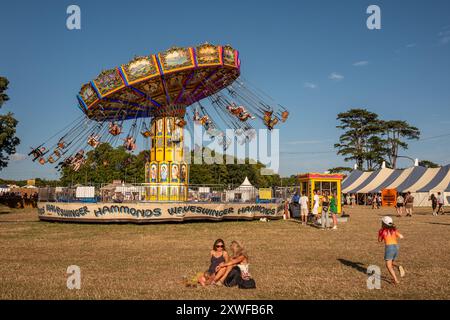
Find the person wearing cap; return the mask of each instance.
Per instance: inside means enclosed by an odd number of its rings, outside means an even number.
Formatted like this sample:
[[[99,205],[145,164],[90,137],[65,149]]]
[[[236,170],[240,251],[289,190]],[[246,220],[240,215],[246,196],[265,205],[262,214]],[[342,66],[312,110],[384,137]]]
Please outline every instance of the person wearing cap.
[[[386,262],[386,266],[388,270],[394,281],[394,284],[398,284],[399,281],[395,273],[394,267],[397,267],[399,271],[401,277],[405,277],[405,269],[400,265],[396,265],[394,261],[398,258],[399,250],[398,239],[404,239],[403,234],[402,236],[394,224],[392,217],[386,216],[382,218],[382,224],[378,234],[378,242],[385,242],[385,252],[384,259]]]

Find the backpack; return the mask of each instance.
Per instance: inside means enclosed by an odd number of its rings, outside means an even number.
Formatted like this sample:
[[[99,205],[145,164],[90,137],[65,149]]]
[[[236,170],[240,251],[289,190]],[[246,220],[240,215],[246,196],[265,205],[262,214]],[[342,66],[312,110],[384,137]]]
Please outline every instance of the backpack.
[[[256,287],[256,283],[254,279],[250,278],[245,280],[241,278],[241,280],[238,284],[239,288],[242,289],[255,289]]]

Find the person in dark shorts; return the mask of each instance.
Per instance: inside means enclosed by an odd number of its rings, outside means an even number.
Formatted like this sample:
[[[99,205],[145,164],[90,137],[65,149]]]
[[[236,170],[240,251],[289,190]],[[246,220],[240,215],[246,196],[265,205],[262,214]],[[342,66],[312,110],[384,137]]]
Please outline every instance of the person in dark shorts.
[[[437,205],[437,198],[434,193],[429,197],[429,201],[431,201],[432,205],[432,212],[433,216],[436,216],[437,215],[436,211]]]
[[[408,191],[406,196],[405,199],[405,206],[406,216],[412,217],[413,211],[414,196],[412,196],[411,192]]]

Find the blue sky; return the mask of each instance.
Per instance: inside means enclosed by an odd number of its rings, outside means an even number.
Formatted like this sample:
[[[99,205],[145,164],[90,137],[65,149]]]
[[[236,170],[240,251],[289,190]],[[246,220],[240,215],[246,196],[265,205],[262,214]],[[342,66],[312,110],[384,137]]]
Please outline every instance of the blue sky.
[[[96,76],[102,69],[111,68],[126,62],[135,56],[158,52],[173,46],[192,46],[206,41],[217,44],[230,44],[239,50],[244,77],[291,111],[291,119],[280,129],[281,175],[312,171],[320,171],[346,163],[333,152],[333,144],[338,141],[339,132],[336,128],[336,114],[352,107],[363,107],[380,114],[381,118],[406,120],[422,130],[423,141],[411,142],[405,155],[447,164],[450,158],[450,120],[450,1],[367,1],[357,0],[335,1],[170,1],[131,1],[7,1],[0,4],[0,27],[3,31],[0,52],[0,74],[10,79],[9,100],[0,112],[12,111],[20,122],[17,133],[22,141],[8,168],[0,171],[1,178],[22,179],[37,177],[58,178],[52,167],[35,164],[21,156],[76,118],[80,112],[76,106],[76,95],[81,85]],[[80,5],[82,15],[82,29],[77,31],[66,30],[66,8],[71,4]],[[380,5],[382,15],[382,30],[369,30],[366,26],[366,8],[372,4]],[[405,166],[411,164],[406,160],[399,164]]]

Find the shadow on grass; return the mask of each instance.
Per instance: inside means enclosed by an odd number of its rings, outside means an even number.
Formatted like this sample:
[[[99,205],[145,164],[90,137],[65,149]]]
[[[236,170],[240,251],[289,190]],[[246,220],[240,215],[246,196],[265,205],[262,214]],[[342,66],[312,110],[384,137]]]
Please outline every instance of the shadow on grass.
[[[352,268],[366,275],[368,275],[367,272],[367,268],[363,263],[359,262],[355,262],[340,258],[337,259],[337,260],[344,265]],[[383,275],[381,275],[380,279],[385,282],[390,284],[393,282],[389,278]]]
[[[309,221],[303,226],[307,227],[310,227],[316,229],[322,229],[321,225],[316,224]],[[288,222],[295,223],[301,225],[303,225],[301,220],[297,219],[292,219],[292,218],[287,220]]]
[[[7,220],[5,221],[0,221],[0,224],[14,223],[18,224],[16,223],[40,223],[40,221],[32,220]]]
[[[363,263],[359,262],[355,262],[340,258],[337,259],[337,260],[344,265],[352,268],[362,273],[367,274],[367,268]]]
[[[444,223],[434,222],[430,222],[427,224],[439,225],[443,225],[450,226],[450,223]]]

